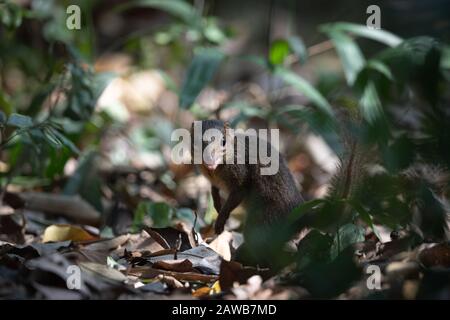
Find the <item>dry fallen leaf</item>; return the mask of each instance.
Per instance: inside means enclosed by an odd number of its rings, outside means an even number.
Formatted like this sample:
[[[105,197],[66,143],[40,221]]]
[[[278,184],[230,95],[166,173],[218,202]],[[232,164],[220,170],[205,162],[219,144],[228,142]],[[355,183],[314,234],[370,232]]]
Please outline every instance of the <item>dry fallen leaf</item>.
[[[241,264],[235,261],[222,261],[220,268],[220,276],[219,280],[221,289],[226,291],[233,287],[233,284],[236,282],[242,284],[246,283],[249,278],[253,276],[258,274],[258,270],[252,267],[245,267]]]
[[[71,240],[72,241],[86,241],[99,239],[97,237],[93,236],[86,231],[80,227],[71,225],[63,224],[57,224],[49,226],[45,229],[43,237],[42,242],[50,242],[50,241],[54,242]]]
[[[141,252],[145,252],[147,251],[151,253],[159,252],[165,248],[159,244],[157,240],[155,240],[147,231],[143,230],[138,234],[131,234],[126,242],[122,244],[116,252],[118,255],[122,255],[125,249],[129,252],[133,252],[137,251]]]
[[[213,293],[220,293],[222,291],[220,286],[220,282],[218,281],[217,281],[212,285],[211,289],[213,290]]]
[[[183,259],[185,260],[163,260],[155,262],[153,265],[154,268],[178,272],[196,272],[192,264],[188,259]]]
[[[145,227],[145,231],[147,231],[153,239],[155,239],[165,249],[170,249],[179,246],[179,251],[183,251],[188,250],[194,248],[191,244],[190,235],[191,232],[185,227],[181,224],[178,225],[179,230],[176,228],[171,227],[159,228],[151,228]],[[181,244],[179,243],[181,239]]]
[[[203,287],[201,287],[197,289],[192,291],[192,296],[195,297],[202,297],[207,296],[211,294],[211,288],[207,286]]]
[[[117,281],[119,282],[123,282],[127,280],[127,277],[122,273],[119,271],[115,269],[110,268],[106,265],[90,262],[82,262],[78,265],[83,269],[92,272],[96,274],[109,280]]]
[[[102,240],[86,245],[85,248],[90,250],[97,251],[106,251],[115,249],[120,246],[127,242],[129,240],[130,236],[129,234],[125,234],[111,239]]]
[[[219,254],[224,260],[229,261],[231,260],[231,251],[230,244],[232,240],[232,233],[227,231],[224,231],[215,239],[209,244],[209,247]]]
[[[197,289],[192,291],[192,296],[197,297],[202,297],[214,294],[220,293],[221,291],[219,281],[216,281],[211,287],[207,286],[201,287]]]

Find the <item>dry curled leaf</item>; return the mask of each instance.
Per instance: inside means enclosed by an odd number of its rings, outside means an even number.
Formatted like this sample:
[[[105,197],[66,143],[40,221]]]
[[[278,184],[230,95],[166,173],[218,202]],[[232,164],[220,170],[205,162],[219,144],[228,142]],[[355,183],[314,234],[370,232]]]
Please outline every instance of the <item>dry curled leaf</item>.
[[[96,240],[97,238],[86,231],[80,227],[66,224],[56,224],[50,226],[45,229],[43,237],[42,242],[54,242],[71,240],[72,241],[83,241]]]

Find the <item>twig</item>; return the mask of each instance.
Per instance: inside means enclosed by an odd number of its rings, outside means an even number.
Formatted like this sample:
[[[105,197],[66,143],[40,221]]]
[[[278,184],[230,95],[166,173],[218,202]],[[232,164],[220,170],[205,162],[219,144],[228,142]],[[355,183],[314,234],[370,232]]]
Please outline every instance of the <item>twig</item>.
[[[271,44],[272,22],[275,10],[274,11],[275,4],[275,0],[270,0],[269,7],[268,17],[267,28],[267,40],[266,38],[267,44],[267,55],[269,56],[271,45]],[[273,90],[274,80],[270,73],[267,74],[268,78],[268,92],[272,92]]]
[[[321,54],[334,48],[334,44],[331,40],[327,40],[322,42],[321,42],[311,46],[307,48],[308,56],[308,57],[312,57]],[[296,55],[291,54],[293,55],[289,55],[286,59],[286,64],[290,66],[299,62],[300,62],[300,58]]]
[[[178,257],[177,256],[179,250],[180,250],[182,242],[181,233],[180,234],[179,232],[178,237],[175,244],[174,260],[177,260]]]
[[[192,211],[194,212],[194,221],[193,226],[191,231],[196,245],[198,246],[198,237],[196,231],[195,233],[195,229],[197,221],[198,215],[196,210]]]
[[[322,42],[321,42],[312,46],[307,48],[308,54],[310,56],[314,56],[322,53],[332,49],[334,48],[334,45],[332,41],[331,40],[327,40]]]

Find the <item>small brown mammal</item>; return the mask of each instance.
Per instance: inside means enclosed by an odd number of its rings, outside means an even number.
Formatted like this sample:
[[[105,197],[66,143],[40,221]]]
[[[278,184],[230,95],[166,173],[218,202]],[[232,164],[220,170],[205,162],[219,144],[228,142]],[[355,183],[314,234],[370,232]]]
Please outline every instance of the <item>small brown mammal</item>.
[[[208,178],[212,185],[211,191],[215,208],[219,214],[215,224],[216,235],[222,233],[226,222],[231,212],[242,203],[248,211],[250,204],[256,204],[258,208],[251,219],[253,223],[267,225],[277,221],[291,212],[291,210],[304,201],[297,189],[293,178],[283,158],[269,142],[258,137],[254,141],[245,135],[238,139],[241,133],[231,134],[227,123],[217,120],[203,120],[201,126],[202,140],[197,141],[197,145],[201,145],[202,159],[207,159],[200,164],[200,171]],[[266,167],[258,158],[254,165],[249,161],[249,145],[251,141],[258,143],[258,149],[264,142],[269,150],[276,153],[271,155],[271,160],[275,156],[279,164],[278,171],[272,175],[261,175],[261,168]],[[241,143],[245,140],[245,163],[238,162],[238,149],[237,144]],[[222,134],[222,139],[208,139],[208,129],[218,129]],[[191,151],[194,156],[195,143],[194,138],[194,122],[191,129]],[[228,194],[223,206],[219,191]],[[234,163],[229,163],[230,158],[235,159]],[[234,142],[234,148],[230,145]]]

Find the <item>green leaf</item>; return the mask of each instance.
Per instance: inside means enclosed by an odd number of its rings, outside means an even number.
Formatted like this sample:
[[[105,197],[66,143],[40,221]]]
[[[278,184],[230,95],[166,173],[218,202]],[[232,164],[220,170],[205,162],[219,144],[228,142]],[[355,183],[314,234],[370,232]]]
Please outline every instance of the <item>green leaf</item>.
[[[305,63],[308,57],[308,52],[306,47],[302,39],[298,36],[293,36],[288,38],[288,42],[291,50],[299,59],[299,60],[302,64]]]
[[[19,5],[12,2],[8,2],[1,4],[0,5],[0,20],[3,25],[10,29],[14,29],[19,27],[22,23],[24,10]]]
[[[367,210],[357,201],[350,200],[346,200],[355,210],[359,215],[362,220],[369,226],[380,241],[381,241],[381,237],[378,231],[374,226],[373,220],[371,216]]]
[[[204,214],[203,221],[207,224],[212,224],[217,217],[218,214],[214,206],[213,198],[212,197],[210,192],[208,195],[208,201],[205,213]]]
[[[50,127],[44,127],[42,130],[43,133],[47,141],[53,146],[57,148],[59,148],[63,145],[61,143],[55,135],[53,131]]]
[[[272,44],[269,51],[269,62],[273,65],[278,65],[283,64],[285,58],[289,55],[290,51],[290,46],[288,42],[288,41],[281,39],[279,40],[275,40]]]
[[[286,83],[292,86],[302,93],[315,105],[323,112],[331,116],[334,114],[331,106],[327,100],[323,97],[321,93],[316,89],[308,82],[300,76],[291,71],[281,67],[278,67],[275,71],[275,75],[279,76]]]
[[[144,201],[144,202],[139,203],[134,215],[133,225],[135,229],[145,224],[146,217],[151,219],[151,227],[161,228],[170,226],[174,213],[174,209],[166,203],[160,202],[155,203],[155,202]]]
[[[382,118],[384,114],[381,102],[375,85],[373,81],[369,81],[366,86],[360,101],[360,108],[363,116],[368,123],[372,124],[378,121]]]
[[[211,80],[225,56],[225,55],[218,50],[213,48],[200,48],[196,52],[192,61],[188,68],[182,87],[180,97],[180,107],[184,109],[190,107],[201,91]]]
[[[53,128],[50,127],[50,129],[52,133],[59,142],[66,147],[72,152],[79,155],[80,151],[71,140],[70,140],[63,134],[57,130]]]
[[[305,122],[311,130],[317,134],[319,134],[334,151],[337,155],[342,152],[342,139],[339,135],[337,129],[337,123],[335,118],[330,116],[327,114],[313,110],[312,108],[299,105],[287,105],[278,109],[274,116],[277,122],[288,128],[293,132],[297,133],[303,129]]]
[[[24,128],[33,126],[33,121],[30,117],[15,113],[14,113],[10,115],[7,122],[7,125],[19,128]]]
[[[354,40],[349,36],[343,33],[338,31],[332,30],[327,33],[334,45],[336,49],[342,63],[346,79],[349,85],[353,84],[355,80],[357,75],[364,66],[365,60],[358,46]]]
[[[1,90],[0,88],[0,107],[3,111],[4,109],[5,114],[9,114],[11,113],[13,109],[10,102],[7,100],[9,100]]]
[[[295,208],[291,211],[288,217],[288,223],[290,224],[301,218],[303,215],[312,210],[318,206],[322,205],[328,201],[325,199],[316,199],[314,200],[308,201],[301,204]]]
[[[339,253],[343,251],[350,246],[356,243],[364,241],[365,237],[365,232],[363,227],[352,224],[346,224],[341,226],[335,236],[333,242],[330,253],[333,260],[339,255]]]
[[[321,30],[327,32],[332,30],[339,32],[346,32],[362,37],[374,40],[392,47],[399,45],[403,40],[403,39],[391,33],[384,30],[378,29],[371,29],[364,25],[342,22],[327,24],[321,26]]]
[[[301,63],[304,63],[307,59],[308,55],[307,50],[301,38],[297,36],[292,36],[287,39],[283,39],[275,40],[272,44],[269,51],[269,55],[268,59],[270,64],[273,66],[282,65],[289,54],[292,53],[296,55]]]
[[[401,44],[394,48],[387,48],[377,55],[377,59],[390,66],[393,70],[401,68],[405,74],[409,74],[417,68],[421,68],[426,64],[430,54],[436,51],[441,53],[441,45],[436,39],[426,36],[421,36],[404,40]]]
[[[378,60],[368,60],[364,68],[367,69],[376,71],[383,75],[388,79],[392,81],[394,80],[394,77],[391,71],[387,65],[382,62]]]
[[[135,1],[130,1],[115,8],[117,11],[127,10],[131,8],[140,7],[149,7],[157,9],[164,11],[173,16],[181,19],[188,24],[197,23],[200,18],[195,9],[192,5],[185,1],[179,0],[137,0]]]
[[[354,83],[354,89],[362,94],[370,82],[372,82],[380,93],[380,96],[387,96],[389,92],[390,87],[393,83],[395,81],[394,76],[390,68],[383,62],[379,60],[369,60],[358,74],[356,79]]]
[[[206,24],[203,28],[203,33],[206,39],[213,43],[218,44],[220,44],[224,42],[227,38],[226,34],[220,29],[215,18],[210,17],[205,19],[206,20]]]
[[[385,50],[378,55],[379,59],[388,64],[395,75],[398,84],[405,88],[407,84],[412,84],[417,94],[433,105],[437,104],[442,94],[440,89],[440,85],[442,74],[440,69],[441,65],[442,46],[440,42],[433,38],[425,36],[421,36],[405,40],[398,46],[394,48],[390,48]]]

